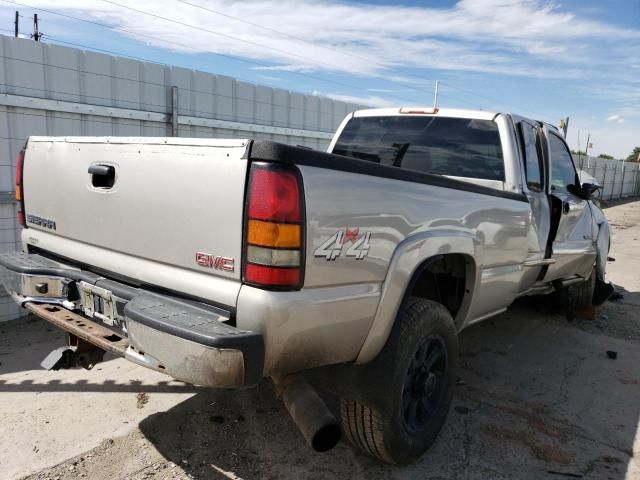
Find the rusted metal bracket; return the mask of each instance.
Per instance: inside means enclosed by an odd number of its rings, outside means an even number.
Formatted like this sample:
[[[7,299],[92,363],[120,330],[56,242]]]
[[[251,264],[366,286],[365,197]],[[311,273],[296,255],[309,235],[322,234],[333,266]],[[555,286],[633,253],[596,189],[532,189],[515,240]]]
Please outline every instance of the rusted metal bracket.
[[[103,350],[110,352],[118,356],[124,356],[129,341],[122,335],[118,335],[113,331],[87,318],[60,307],[54,305],[38,304],[27,302],[24,307],[39,317],[47,321],[78,338],[98,347]]]

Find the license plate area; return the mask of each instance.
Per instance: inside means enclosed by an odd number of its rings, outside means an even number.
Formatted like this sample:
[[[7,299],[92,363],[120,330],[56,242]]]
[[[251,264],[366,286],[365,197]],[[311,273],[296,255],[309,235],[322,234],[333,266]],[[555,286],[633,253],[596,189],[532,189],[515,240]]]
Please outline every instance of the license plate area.
[[[117,313],[115,303],[115,298],[109,290],[81,281],[79,282],[80,300],[81,306],[84,314],[91,318],[97,318],[107,325],[112,326],[116,325]]]

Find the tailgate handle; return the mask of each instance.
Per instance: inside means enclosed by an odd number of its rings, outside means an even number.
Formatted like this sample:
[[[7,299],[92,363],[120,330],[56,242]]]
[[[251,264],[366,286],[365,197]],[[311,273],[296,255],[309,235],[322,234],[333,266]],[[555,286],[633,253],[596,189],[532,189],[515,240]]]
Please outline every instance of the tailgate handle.
[[[107,189],[112,188],[115,182],[115,167],[110,165],[93,164],[89,166],[88,173],[92,176],[91,179],[93,187]]]
[[[94,165],[89,166],[88,173],[93,175],[97,175],[106,176],[113,175],[115,170],[113,166],[105,165],[98,165],[94,164]]]

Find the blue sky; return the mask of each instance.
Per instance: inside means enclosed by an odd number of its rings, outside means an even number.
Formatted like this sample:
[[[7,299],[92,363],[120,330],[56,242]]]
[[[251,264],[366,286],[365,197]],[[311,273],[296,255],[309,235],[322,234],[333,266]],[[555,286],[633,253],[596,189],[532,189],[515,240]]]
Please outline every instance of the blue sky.
[[[640,0],[570,0],[566,1],[530,0],[391,1],[387,0],[250,0],[238,2],[223,0],[18,0],[22,5],[0,0],[1,17],[6,19],[5,29],[13,29],[13,11],[19,9],[24,17],[22,30],[29,34],[29,16],[38,10],[45,41],[70,43],[236,77],[256,83],[376,106],[427,105],[432,103],[434,79],[441,82],[440,106],[517,112],[557,124],[561,117],[571,116],[568,139],[572,148],[577,148],[579,131],[583,149],[586,137],[590,133],[594,152],[625,156],[640,143]],[[41,9],[108,25],[108,28],[49,13]]]

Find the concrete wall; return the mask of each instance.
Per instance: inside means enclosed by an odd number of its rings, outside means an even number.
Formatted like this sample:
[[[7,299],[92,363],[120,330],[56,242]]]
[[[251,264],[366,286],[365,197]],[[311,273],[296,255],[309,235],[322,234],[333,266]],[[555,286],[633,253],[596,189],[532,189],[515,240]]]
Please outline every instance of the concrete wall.
[[[247,83],[233,78],[169,66],[143,62],[22,39],[0,36],[0,252],[19,249],[19,229],[16,223],[16,208],[13,197],[16,156],[29,135],[84,135],[167,136],[172,134],[172,87],[177,87],[178,106],[176,114],[178,136],[192,137],[259,138],[323,149],[327,147],[332,134],[346,114],[363,106]],[[0,322],[17,317],[22,312],[2,290],[0,297]]]

